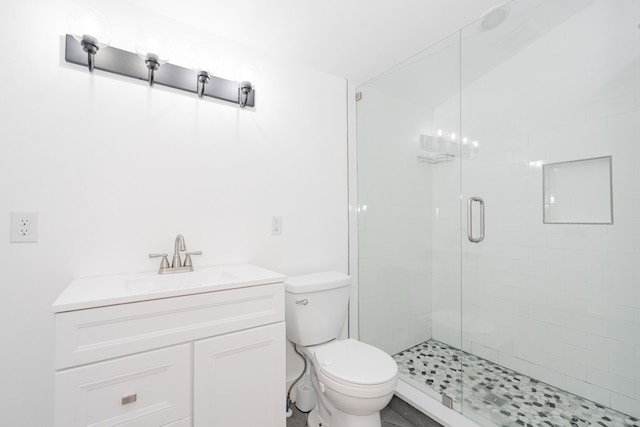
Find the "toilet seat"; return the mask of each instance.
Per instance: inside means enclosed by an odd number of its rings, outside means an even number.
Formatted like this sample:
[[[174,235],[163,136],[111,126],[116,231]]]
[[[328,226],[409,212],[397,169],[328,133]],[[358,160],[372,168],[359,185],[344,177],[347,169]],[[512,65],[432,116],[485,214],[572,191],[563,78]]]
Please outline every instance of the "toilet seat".
[[[313,354],[319,373],[320,380],[326,386],[338,392],[355,397],[371,398],[381,396],[393,391],[396,385],[397,369],[396,363],[388,354],[377,348],[357,340],[347,339],[316,346],[313,350]]]

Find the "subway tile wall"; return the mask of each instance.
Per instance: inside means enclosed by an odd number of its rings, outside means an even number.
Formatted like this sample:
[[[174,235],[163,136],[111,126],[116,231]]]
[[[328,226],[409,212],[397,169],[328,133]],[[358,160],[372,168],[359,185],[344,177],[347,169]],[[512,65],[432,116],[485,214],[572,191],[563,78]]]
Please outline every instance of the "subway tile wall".
[[[476,159],[463,161],[461,175],[456,162],[433,168],[432,233],[432,270],[433,337],[487,359],[634,416],[640,416],[640,213],[640,34],[637,28],[638,1],[595,1],[463,89],[461,134],[478,139],[481,148]],[[542,224],[542,164],[612,155],[614,225]],[[465,241],[456,186],[462,189],[463,198],[481,196],[486,202],[486,240],[478,245]],[[458,95],[434,111],[434,126],[445,128],[460,125],[454,121],[460,104]],[[462,311],[462,335],[454,317],[445,313]],[[590,197],[588,191],[576,197]]]

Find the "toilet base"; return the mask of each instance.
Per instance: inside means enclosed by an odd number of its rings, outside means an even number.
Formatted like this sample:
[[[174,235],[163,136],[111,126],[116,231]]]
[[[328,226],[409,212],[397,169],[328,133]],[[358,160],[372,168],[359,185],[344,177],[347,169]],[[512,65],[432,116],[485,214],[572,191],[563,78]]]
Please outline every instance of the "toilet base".
[[[309,414],[307,420],[307,426],[310,427],[381,427],[380,412],[365,416],[360,416],[341,413],[336,413],[332,414],[331,423],[321,418],[318,408],[316,406]]]
[[[329,424],[323,421],[320,416],[318,408],[316,407],[308,414],[307,423],[307,427],[327,427],[330,425]]]

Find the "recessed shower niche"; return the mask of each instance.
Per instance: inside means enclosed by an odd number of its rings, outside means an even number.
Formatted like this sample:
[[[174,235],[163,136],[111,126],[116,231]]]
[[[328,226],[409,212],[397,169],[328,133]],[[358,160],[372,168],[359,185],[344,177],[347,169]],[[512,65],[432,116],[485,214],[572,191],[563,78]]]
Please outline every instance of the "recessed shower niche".
[[[548,224],[613,224],[612,175],[612,156],[602,157],[547,164],[543,165],[543,184],[544,196],[543,223]]]

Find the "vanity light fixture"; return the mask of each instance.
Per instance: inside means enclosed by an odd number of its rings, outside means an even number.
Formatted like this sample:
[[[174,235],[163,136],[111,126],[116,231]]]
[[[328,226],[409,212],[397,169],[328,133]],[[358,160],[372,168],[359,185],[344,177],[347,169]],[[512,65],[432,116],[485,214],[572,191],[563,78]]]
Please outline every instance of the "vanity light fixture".
[[[202,70],[197,72],[197,93],[200,98],[202,98],[204,94],[205,88],[205,86],[209,83],[210,79],[210,74],[206,71],[202,71]]]
[[[90,72],[94,71],[95,55],[99,50],[108,46],[111,40],[111,28],[107,20],[97,11],[87,8],[81,8],[71,12],[68,16],[69,25],[72,36],[79,42],[83,50],[87,55],[87,64]]]
[[[155,78],[155,72],[159,69],[160,65],[167,63],[169,59],[169,43],[159,36],[149,33],[144,33],[139,36],[135,46],[137,54],[146,64],[148,71],[148,78],[149,86],[153,86]]]
[[[91,72],[95,69],[146,81],[152,86],[156,84],[197,94],[200,98],[209,97],[237,104],[242,108],[255,106],[255,88],[246,76],[238,82],[213,75],[216,65],[215,55],[208,54],[202,65],[192,64],[191,68],[183,67],[168,63],[169,55],[169,43],[161,38],[147,33],[140,37],[135,45],[136,53],[108,46],[111,36],[110,26],[96,11],[69,14],[69,22],[72,32],[65,36],[65,58],[66,62],[87,66]]]
[[[201,99],[204,95],[206,86],[211,80],[211,78],[218,65],[218,59],[216,55],[210,52],[208,48],[202,43],[194,44],[190,49],[191,67],[196,73],[196,92]]]
[[[241,67],[236,70],[237,75],[242,78],[238,86],[238,103],[241,108],[245,107],[250,96],[254,90],[253,82],[255,82],[258,72],[255,68],[251,66]]]
[[[239,94],[238,101],[239,105],[241,108],[245,108],[249,95],[253,90],[253,87],[250,81],[242,81],[239,85]]]

